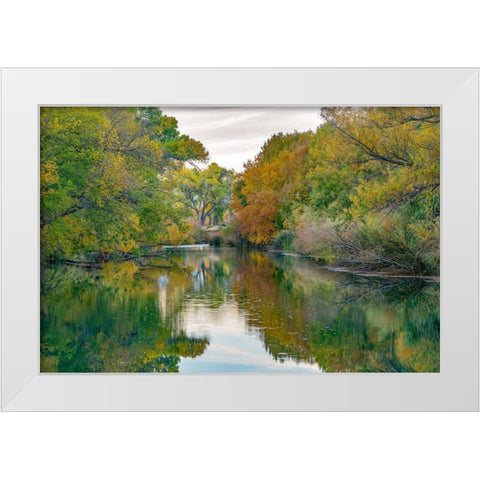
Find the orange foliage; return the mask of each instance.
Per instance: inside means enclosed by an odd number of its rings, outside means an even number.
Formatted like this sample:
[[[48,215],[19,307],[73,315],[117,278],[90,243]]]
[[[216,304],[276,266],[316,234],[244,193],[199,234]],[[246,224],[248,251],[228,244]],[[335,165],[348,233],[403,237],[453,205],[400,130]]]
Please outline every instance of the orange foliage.
[[[307,133],[275,136],[270,139],[253,162],[248,162],[242,176],[236,180],[238,188],[234,188],[234,193],[232,206],[235,211],[235,221],[241,235],[254,244],[265,244],[269,242],[283,220],[281,213],[282,208],[286,208],[290,202],[301,198],[305,188],[304,176],[305,168],[305,161],[308,151],[307,143],[311,133]],[[279,142],[282,148],[276,152]],[[269,153],[273,150],[273,154]]]

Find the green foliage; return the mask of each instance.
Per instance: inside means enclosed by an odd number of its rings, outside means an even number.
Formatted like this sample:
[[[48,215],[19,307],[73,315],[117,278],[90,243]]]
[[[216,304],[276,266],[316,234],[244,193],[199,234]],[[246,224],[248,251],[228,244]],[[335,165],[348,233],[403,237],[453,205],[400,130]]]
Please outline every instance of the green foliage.
[[[167,179],[165,183],[170,190],[175,194],[174,200],[185,207],[188,213],[194,213],[200,226],[203,227],[208,222],[209,225],[214,225],[222,222],[224,214],[229,210],[232,189],[233,171],[220,167],[215,163],[211,163],[207,169],[186,168],[174,173]]]
[[[292,250],[295,234],[292,230],[281,230],[275,235],[270,244],[274,249],[288,251]]]
[[[154,244],[168,240],[169,229],[186,230],[186,213],[172,204],[170,193],[165,190],[162,175],[181,169],[185,162],[205,161],[208,154],[200,143],[178,132],[176,119],[166,116],[157,108],[42,107],[40,120],[41,196],[41,243],[43,260],[71,258],[95,252],[100,259],[122,254],[135,254],[144,243]]]
[[[222,240],[220,236],[218,235],[214,237],[213,238],[211,242],[212,246],[216,247],[220,247],[222,244]]]
[[[231,247],[239,245],[238,239],[236,237],[235,225],[233,223],[229,223],[224,227],[219,227],[218,232],[218,237],[220,240],[220,246],[227,246]]]
[[[355,239],[359,248],[368,253],[375,262],[387,268],[396,267],[410,273],[421,273],[429,275],[434,275],[438,273],[440,268],[438,252],[439,248],[439,222],[426,228],[421,224],[412,222],[400,214],[382,219],[377,217],[367,224],[362,224],[355,232]]]
[[[251,243],[258,245],[270,244],[275,248],[285,240],[282,233],[286,229],[295,232],[295,240],[291,244],[295,250],[317,257],[331,263],[355,265],[360,267],[402,270],[411,273],[439,274],[440,158],[440,113],[437,107],[379,107],[349,108],[322,108],[322,115],[325,121],[314,134],[310,133],[273,136],[264,146],[253,162],[247,162],[244,174],[236,178],[233,190],[233,204],[238,232]]]

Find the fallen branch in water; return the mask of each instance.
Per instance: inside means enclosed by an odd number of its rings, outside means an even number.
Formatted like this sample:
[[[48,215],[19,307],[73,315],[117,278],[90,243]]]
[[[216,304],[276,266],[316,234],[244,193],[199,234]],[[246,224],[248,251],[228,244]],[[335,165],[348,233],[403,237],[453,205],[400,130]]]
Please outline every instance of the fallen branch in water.
[[[104,258],[99,258],[96,260],[79,260],[67,259],[63,260],[63,264],[82,267],[89,268],[100,268],[102,263],[110,261],[118,263],[128,261],[135,261],[139,260],[143,258],[161,258],[168,259],[168,254],[164,251],[160,251],[158,252],[153,252],[141,254],[136,256],[134,255],[125,255],[121,257]]]
[[[101,262],[95,261],[82,261],[68,260],[64,260],[63,264],[64,263],[68,265],[83,267],[88,268],[100,268],[101,264]]]

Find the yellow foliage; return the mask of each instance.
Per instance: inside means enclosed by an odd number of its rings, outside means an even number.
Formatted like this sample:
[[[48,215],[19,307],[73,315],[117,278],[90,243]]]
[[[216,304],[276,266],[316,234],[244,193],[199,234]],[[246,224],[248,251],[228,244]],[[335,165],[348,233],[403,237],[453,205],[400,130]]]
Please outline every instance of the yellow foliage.
[[[333,166],[337,164],[339,157],[343,168],[349,168],[359,176],[357,188],[349,195],[352,205],[350,212],[355,218],[371,210],[381,209],[389,205],[401,204],[423,193],[437,189],[440,183],[440,113],[437,107],[378,107],[376,108],[323,108],[323,117],[336,129],[337,135],[329,138],[326,146],[322,144],[323,160]],[[330,143],[335,149],[336,153],[330,150]],[[329,175],[328,169],[324,172]],[[346,155],[348,148],[350,153]]]
[[[247,162],[245,171],[241,177],[237,178],[237,183],[242,186],[239,190],[234,187],[234,193],[232,206],[235,211],[234,219],[240,234],[251,242],[257,244],[266,244],[271,240],[277,228],[278,214],[283,203],[293,199],[302,200],[306,185],[304,180],[305,168],[305,159],[308,152],[307,146],[309,135],[305,134],[296,134],[271,138],[254,162]],[[277,143],[287,143],[278,153],[270,155],[269,151],[277,148]]]
[[[118,248],[118,250],[124,253],[126,253],[130,252],[136,248],[137,248],[138,244],[133,239],[129,239],[119,243]]]
[[[176,246],[182,244],[186,236],[185,235],[180,229],[177,224],[172,224],[168,226],[167,225],[166,231],[167,229],[167,242],[172,245]]]
[[[43,189],[46,187],[57,183],[59,179],[57,166],[54,160],[51,159],[41,163],[40,182],[41,188]]]

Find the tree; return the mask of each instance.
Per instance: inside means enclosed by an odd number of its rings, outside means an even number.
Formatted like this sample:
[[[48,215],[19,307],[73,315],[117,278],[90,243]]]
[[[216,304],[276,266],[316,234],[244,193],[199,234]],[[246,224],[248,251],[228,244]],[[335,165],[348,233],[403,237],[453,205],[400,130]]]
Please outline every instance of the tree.
[[[377,269],[388,268],[400,269],[412,273],[436,274],[439,270],[440,170],[440,113],[437,107],[372,107],[366,108],[322,108],[322,115],[326,122],[317,132],[309,149],[311,206],[319,218],[317,232],[321,231],[322,243],[332,245],[335,261],[361,268]]]
[[[167,232],[167,227],[172,224],[182,225],[184,214],[172,205],[169,194],[162,189],[161,175],[178,170],[187,162],[204,162],[209,155],[201,144],[178,132],[176,119],[166,116],[157,108],[136,108],[48,107],[41,109],[40,167],[41,171],[41,233],[42,259],[72,258],[76,255],[94,253],[100,258],[137,251],[145,243],[158,242]]]
[[[324,261],[352,265],[356,268],[399,268],[410,273],[437,274],[439,269],[440,159],[440,113],[437,107],[337,107],[322,109],[323,124],[314,132],[275,135],[268,140],[254,160],[246,163],[244,172],[235,179],[232,204],[238,235],[256,245],[273,245],[277,248],[296,250]]]
[[[283,228],[286,220],[290,215],[293,202],[300,201],[304,196],[306,184],[304,180],[305,168],[305,160],[308,150],[308,142],[312,133],[306,133],[282,134],[274,135],[266,142],[261,151],[254,160],[246,163],[243,175],[237,177],[234,187],[233,207],[235,212],[235,221],[240,235],[252,243],[259,245],[267,244],[272,238],[275,232]]]
[[[204,226],[208,217],[211,224],[219,220],[219,217],[230,204],[232,188],[233,171],[220,167],[216,163],[212,163],[209,167],[203,170],[195,168],[186,168],[174,174],[168,181],[170,188],[174,189],[177,193],[176,201],[195,214],[200,226]]]
[[[420,199],[429,201],[434,196],[438,198],[440,182],[440,111],[438,107],[391,107],[339,108],[322,108],[322,116],[343,138],[352,147],[356,147],[358,153],[344,160],[351,165],[355,165],[360,176],[356,191],[352,196],[353,212],[363,214],[372,209],[379,209],[393,205],[397,206],[411,203]]]

